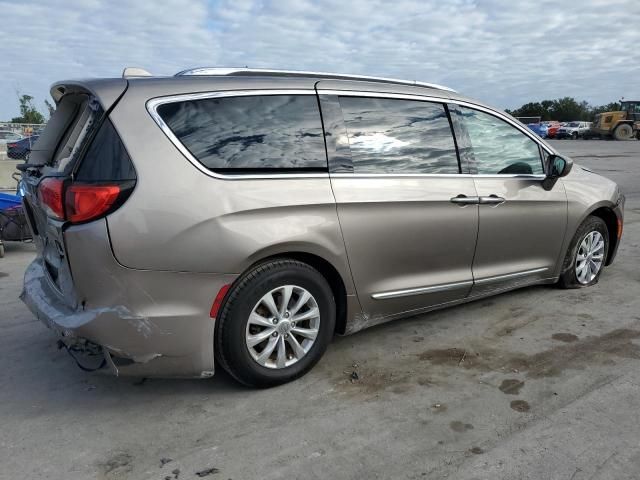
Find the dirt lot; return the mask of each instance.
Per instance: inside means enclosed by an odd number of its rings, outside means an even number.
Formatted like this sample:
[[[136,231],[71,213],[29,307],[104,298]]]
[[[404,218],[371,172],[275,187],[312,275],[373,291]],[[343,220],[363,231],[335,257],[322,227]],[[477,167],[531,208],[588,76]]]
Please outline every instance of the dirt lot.
[[[606,269],[597,287],[567,292],[549,287],[530,288],[462,306],[373,328],[350,337],[336,339],[319,365],[308,375],[295,383],[265,391],[246,390],[219,371],[212,381],[147,380],[105,377],[80,371],[66,354],[56,349],[54,336],[30,314],[18,299],[23,269],[33,256],[32,246],[8,244],[6,258],[0,260],[0,478],[99,479],[188,479],[193,478],[230,479],[454,478],[459,479],[636,479],[640,470],[640,149],[640,142],[564,141],[555,144],[577,161],[619,182],[627,196],[625,234],[616,264]],[[355,370],[360,380],[349,380]]]

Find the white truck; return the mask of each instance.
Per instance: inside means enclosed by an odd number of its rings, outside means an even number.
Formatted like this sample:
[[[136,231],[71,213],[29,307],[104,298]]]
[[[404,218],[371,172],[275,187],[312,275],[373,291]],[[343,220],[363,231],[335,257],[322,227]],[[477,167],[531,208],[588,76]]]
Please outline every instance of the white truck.
[[[568,122],[559,128],[556,134],[556,138],[560,139],[564,138],[577,139],[583,137],[585,133],[589,131],[591,127],[591,122],[579,121],[571,121],[573,122]]]

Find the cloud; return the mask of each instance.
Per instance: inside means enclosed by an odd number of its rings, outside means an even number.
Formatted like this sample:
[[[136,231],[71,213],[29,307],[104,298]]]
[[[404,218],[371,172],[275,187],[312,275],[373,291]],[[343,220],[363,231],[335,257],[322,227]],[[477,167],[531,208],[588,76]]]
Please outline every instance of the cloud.
[[[33,0],[28,3],[0,0],[3,24],[0,34],[0,56],[3,60],[0,78],[0,119],[17,114],[16,87],[42,101],[48,93],[49,84],[59,79],[77,77],[118,76],[124,66],[142,66],[157,74],[170,74],[192,66],[245,66],[332,71],[406,78],[445,84],[471,96],[504,108],[517,106],[525,102],[569,95],[598,104],[639,95],[640,56],[636,23],[640,15],[640,3],[635,0],[585,0],[579,3],[539,0],[535,2],[514,2],[510,0],[350,0],[211,1],[185,0],[127,2],[123,0]]]

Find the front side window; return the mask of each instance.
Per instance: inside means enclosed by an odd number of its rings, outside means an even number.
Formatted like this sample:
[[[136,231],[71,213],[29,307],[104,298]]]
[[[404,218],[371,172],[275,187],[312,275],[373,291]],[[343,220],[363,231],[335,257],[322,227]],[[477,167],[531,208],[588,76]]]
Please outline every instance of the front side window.
[[[327,165],[323,134],[319,110],[315,95],[265,95],[212,98],[175,102],[159,105],[157,112],[179,140],[197,160],[210,170],[225,173],[240,173],[258,170],[262,172],[305,171],[327,171]]]
[[[348,136],[352,160],[355,173],[402,173],[443,174],[460,173],[451,127],[443,104],[418,101],[393,99],[358,97],[339,97]]]
[[[544,174],[539,148],[537,143],[518,129],[506,122],[492,115],[473,109],[461,106],[456,106],[455,110],[462,132],[457,132],[459,145],[469,162],[472,171],[477,171],[478,174]]]

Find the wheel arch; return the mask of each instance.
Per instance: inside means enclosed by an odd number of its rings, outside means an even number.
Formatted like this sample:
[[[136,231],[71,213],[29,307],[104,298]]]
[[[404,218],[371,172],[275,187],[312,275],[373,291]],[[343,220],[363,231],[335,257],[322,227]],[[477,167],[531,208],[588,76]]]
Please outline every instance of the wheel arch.
[[[617,232],[618,226],[618,218],[612,207],[605,205],[598,206],[591,210],[585,215],[585,219],[589,216],[595,216],[602,219],[607,225],[609,246],[607,253],[607,258],[605,262],[605,266],[610,265],[613,260],[611,253],[616,251],[619,241]],[[580,223],[582,223],[583,219]]]
[[[247,272],[255,268],[257,265],[277,260],[286,259],[296,260],[307,264],[319,271],[327,281],[331,289],[336,301],[336,321],[335,332],[341,335],[346,332],[348,314],[347,309],[348,301],[347,296],[351,290],[350,275],[348,276],[343,270],[342,274],[337,267],[323,255],[298,248],[294,249],[283,249],[279,251],[266,253],[263,255],[255,255],[251,257],[250,262],[251,262],[237,278],[241,278]]]

